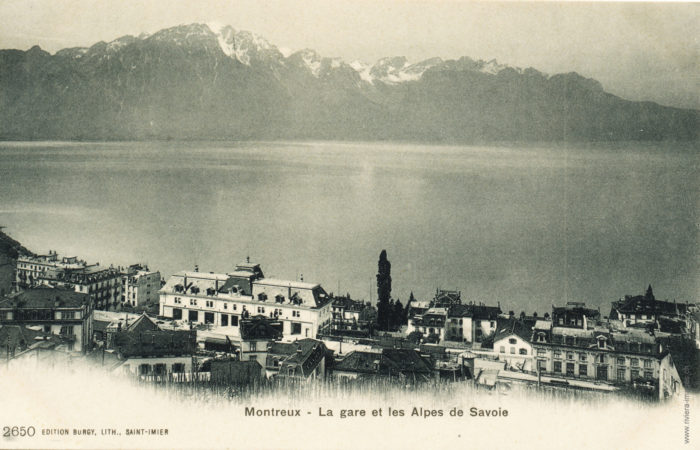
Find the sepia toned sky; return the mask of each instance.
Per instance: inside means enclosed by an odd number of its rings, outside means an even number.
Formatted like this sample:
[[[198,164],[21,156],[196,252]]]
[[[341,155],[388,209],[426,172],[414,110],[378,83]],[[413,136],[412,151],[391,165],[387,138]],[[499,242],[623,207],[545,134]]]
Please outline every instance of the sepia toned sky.
[[[27,49],[36,44],[51,53],[66,47],[91,45],[99,41],[109,41],[126,34],[151,33],[163,28],[193,22],[217,22],[260,34],[279,47],[294,50],[311,47],[325,56],[339,56],[350,62],[357,59],[372,63],[383,56],[406,56],[412,63],[430,57],[494,59],[512,66],[533,67],[549,74],[574,71],[599,80],[608,91],[632,100],[650,100],[673,106],[700,108],[700,19],[700,3],[630,3],[493,2],[373,0],[369,1],[299,0],[200,0],[196,1],[128,0],[0,0],[0,48]]]

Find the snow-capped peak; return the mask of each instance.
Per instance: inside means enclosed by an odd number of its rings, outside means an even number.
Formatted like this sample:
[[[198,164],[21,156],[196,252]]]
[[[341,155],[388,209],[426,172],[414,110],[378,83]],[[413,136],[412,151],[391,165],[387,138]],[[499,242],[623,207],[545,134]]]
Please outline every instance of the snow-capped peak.
[[[277,48],[262,37],[248,31],[237,31],[232,27],[214,22],[207,25],[217,38],[221,50],[228,56],[233,58],[246,65],[250,65],[252,61],[261,57],[266,56],[276,59],[280,59],[282,55]]]

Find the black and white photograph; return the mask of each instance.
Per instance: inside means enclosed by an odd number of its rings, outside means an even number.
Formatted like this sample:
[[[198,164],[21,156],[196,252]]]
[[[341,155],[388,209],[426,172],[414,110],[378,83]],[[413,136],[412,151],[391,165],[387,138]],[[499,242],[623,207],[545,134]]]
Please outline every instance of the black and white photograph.
[[[0,448],[411,449],[698,448],[700,389],[700,3],[411,0],[0,0]]]

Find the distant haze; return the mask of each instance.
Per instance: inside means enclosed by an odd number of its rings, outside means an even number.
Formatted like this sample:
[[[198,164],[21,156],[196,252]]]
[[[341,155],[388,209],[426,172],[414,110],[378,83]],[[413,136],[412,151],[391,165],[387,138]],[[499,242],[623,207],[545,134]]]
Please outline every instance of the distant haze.
[[[607,91],[631,100],[649,100],[671,106],[700,108],[698,89],[698,62],[700,58],[698,4],[627,4],[499,3],[366,1],[199,1],[195,2],[125,1],[120,2],[68,0],[58,1],[0,2],[0,48],[27,49],[36,44],[53,53],[62,48],[91,45],[99,41],[110,41],[127,34],[137,35],[184,23],[217,22],[261,34],[282,49],[314,48],[325,56],[339,56],[347,61],[360,60],[371,63],[384,56],[406,56],[412,63],[430,57],[457,58],[461,56],[497,61],[513,66],[532,67],[548,73],[575,72],[599,80]]]

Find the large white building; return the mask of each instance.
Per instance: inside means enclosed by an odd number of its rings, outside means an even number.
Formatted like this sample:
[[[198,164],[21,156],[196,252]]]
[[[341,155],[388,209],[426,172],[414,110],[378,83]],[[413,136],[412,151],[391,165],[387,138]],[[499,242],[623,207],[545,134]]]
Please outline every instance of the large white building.
[[[315,338],[318,332],[330,326],[333,303],[320,284],[265,278],[258,264],[244,263],[238,265],[234,271],[225,274],[194,272],[180,272],[171,276],[160,291],[160,315],[167,318],[195,323],[202,323],[224,328],[227,335],[240,337],[240,323],[243,318],[261,315],[282,322],[283,337],[300,338]]]

